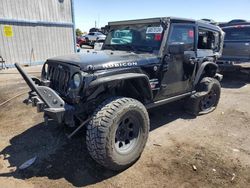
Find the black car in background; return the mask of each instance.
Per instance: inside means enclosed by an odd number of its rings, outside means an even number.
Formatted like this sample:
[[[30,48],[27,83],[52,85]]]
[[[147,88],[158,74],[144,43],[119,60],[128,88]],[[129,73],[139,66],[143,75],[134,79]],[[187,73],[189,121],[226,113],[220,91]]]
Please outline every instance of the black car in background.
[[[224,47],[222,56],[217,62],[218,65],[221,72],[228,72],[239,71],[244,72],[250,75],[250,22],[239,20],[239,22],[235,21],[232,22],[232,21],[227,24],[223,24],[222,28],[225,33]]]

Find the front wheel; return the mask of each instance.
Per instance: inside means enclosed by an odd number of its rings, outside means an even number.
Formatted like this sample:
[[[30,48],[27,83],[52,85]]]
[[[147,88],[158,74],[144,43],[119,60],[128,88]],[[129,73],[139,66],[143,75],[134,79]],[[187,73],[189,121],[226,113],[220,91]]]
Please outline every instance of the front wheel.
[[[197,87],[197,92],[193,95],[190,98],[185,106],[188,112],[193,114],[196,115],[200,115],[209,113],[216,109],[217,106],[219,102],[221,91],[221,86],[219,82],[219,81],[214,78],[208,77],[204,77],[206,78],[203,78]]]
[[[136,100],[129,98],[122,97],[118,98],[113,98],[109,99],[99,106],[95,112],[93,118],[89,124],[87,128],[87,137],[86,139],[88,150],[93,159],[103,166],[112,170],[122,170],[127,168],[135,162],[140,156],[145,146],[148,137],[149,129],[149,119],[147,111],[143,104]]]

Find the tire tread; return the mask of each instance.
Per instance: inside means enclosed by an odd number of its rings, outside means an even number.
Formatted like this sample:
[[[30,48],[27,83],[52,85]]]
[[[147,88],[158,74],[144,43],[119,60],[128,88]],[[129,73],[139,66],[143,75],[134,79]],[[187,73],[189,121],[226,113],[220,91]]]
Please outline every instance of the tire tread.
[[[99,105],[95,111],[92,119],[89,123],[87,127],[86,139],[87,147],[89,153],[93,159],[103,166],[113,170],[120,170],[127,167],[117,165],[119,163],[113,160],[111,153],[107,153],[108,149],[106,148],[109,147],[106,143],[109,143],[111,138],[107,136],[110,131],[111,127],[110,125],[113,123],[113,118],[122,110],[125,105],[129,105],[133,104],[142,111],[146,116],[148,125],[149,127],[149,120],[147,111],[143,104],[136,100],[131,98],[119,97],[113,97],[103,102],[101,105]],[[147,140],[147,135],[145,139]]]

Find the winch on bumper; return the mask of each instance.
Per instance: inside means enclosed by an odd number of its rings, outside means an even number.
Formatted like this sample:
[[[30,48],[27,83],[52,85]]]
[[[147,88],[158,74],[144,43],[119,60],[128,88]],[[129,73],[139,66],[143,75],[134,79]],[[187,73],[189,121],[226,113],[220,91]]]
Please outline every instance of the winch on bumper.
[[[37,107],[37,111],[40,112],[44,112],[45,123],[48,119],[52,119],[60,123],[64,122],[66,124],[72,126],[74,126],[74,107],[66,103],[65,102],[54,90],[47,86],[46,87],[46,83],[36,78],[32,78],[26,74],[19,64],[15,63],[15,65],[17,69],[24,79],[31,90],[28,94],[29,94],[29,98],[24,101],[28,104],[31,103],[32,105]]]

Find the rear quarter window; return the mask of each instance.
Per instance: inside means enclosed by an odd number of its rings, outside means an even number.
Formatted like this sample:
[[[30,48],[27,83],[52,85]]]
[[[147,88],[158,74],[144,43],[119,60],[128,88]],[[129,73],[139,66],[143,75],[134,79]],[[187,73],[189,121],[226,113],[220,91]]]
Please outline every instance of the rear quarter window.
[[[250,40],[250,27],[236,27],[234,28],[224,28],[223,30],[225,33],[225,40]]]

